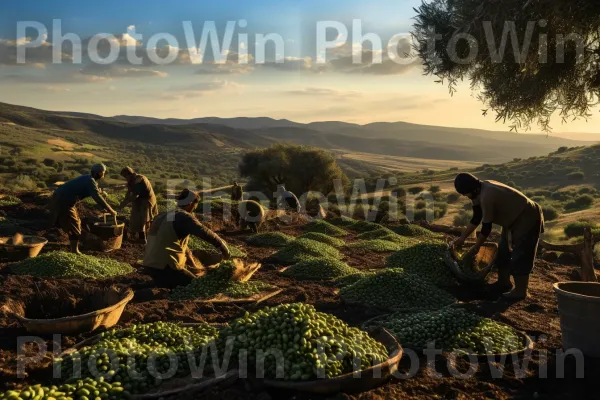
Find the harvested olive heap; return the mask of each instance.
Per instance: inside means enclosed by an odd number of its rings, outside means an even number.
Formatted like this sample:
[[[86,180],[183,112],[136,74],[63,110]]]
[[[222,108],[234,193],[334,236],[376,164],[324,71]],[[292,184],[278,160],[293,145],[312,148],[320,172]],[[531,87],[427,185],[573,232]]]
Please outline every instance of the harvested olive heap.
[[[115,329],[102,333],[99,342],[91,346],[84,347],[62,359],[55,360],[60,363],[62,378],[69,379],[73,374],[74,366],[81,365],[81,377],[90,378],[95,371],[90,371],[90,365],[99,372],[106,375],[104,379],[116,386],[121,386],[128,392],[134,394],[146,393],[161,382],[155,380],[154,375],[165,374],[170,369],[169,357],[177,356],[177,370],[174,377],[182,377],[190,375],[190,368],[188,360],[188,352],[193,351],[195,358],[199,360],[205,346],[214,339],[218,334],[217,330],[209,325],[203,324],[192,327],[184,327],[175,323],[163,322],[135,325],[125,329]],[[204,366],[200,364],[199,368],[213,365],[207,362]],[[98,397],[94,394],[90,399]]]
[[[15,400],[28,400],[32,399],[43,400],[77,400],[100,399],[112,399],[116,400],[125,399],[129,399],[130,395],[119,382],[108,383],[102,377],[96,380],[89,378],[78,380],[72,383],[48,387],[40,385],[29,386],[21,390],[10,390],[0,394],[0,399]]]
[[[389,257],[386,261],[386,266],[390,268],[404,268],[407,272],[416,274],[416,275],[437,285],[447,286],[453,282],[453,275],[445,263],[444,258],[445,253],[448,251],[448,247],[445,243],[432,241],[419,243],[415,245],[398,251]]]
[[[376,270],[378,271],[361,271],[348,275],[340,277],[334,280],[334,285],[341,288],[352,285],[360,280],[370,276],[373,276],[382,271]]]
[[[391,228],[394,232],[400,235],[408,237],[420,237],[425,238],[423,237],[435,238],[440,237],[440,235],[418,225],[410,224],[401,225],[395,226]]]
[[[7,196],[0,197],[0,207],[17,205],[22,203],[22,202],[18,197],[10,195],[5,195]]]
[[[336,247],[342,247],[346,244],[343,239],[336,238],[323,233],[313,232],[309,232],[298,237],[301,238],[312,240]]]
[[[522,350],[525,346],[514,329],[508,326],[500,324],[490,319],[479,316],[462,309],[454,308],[447,308],[442,310],[409,314],[393,314],[378,324],[390,330],[400,340],[404,347],[421,350],[427,348],[427,344],[434,341],[437,348],[447,351],[462,349],[473,354],[492,354],[507,353]]]
[[[79,255],[67,252],[58,251],[44,254],[37,257],[28,259],[10,266],[12,273],[19,275],[30,275],[43,278],[86,278],[101,279],[128,274],[134,272],[134,268],[130,265],[106,258],[101,258],[85,255]]]
[[[321,258],[302,262],[294,265],[293,265],[283,272],[283,275],[299,280],[310,280],[315,281],[332,279],[354,274],[359,272],[358,270],[349,266],[344,262],[334,259]]]
[[[199,239],[194,236],[190,236],[190,241],[189,239],[188,247],[193,251],[205,251],[211,253],[220,254],[219,250],[209,243],[203,240]],[[240,249],[234,246],[228,245],[230,252],[232,257],[239,258],[244,258],[248,255]]]
[[[352,230],[356,232],[368,232],[380,229],[383,227],[382,225],[372,222],[360,220],[353,220],[353,222],[348,226],[345,228]]]
[[[268,232],[250,236],[245,240],[248,245],[259,247],[283,247],[295,240],[295,238],[280,232]]]
[[[338,237],[342,236],[346,236],[349,234],[345,230],[338,227],[326,221],[322,220],[316,220],[305,225],[303,228],[305,231],[310,232],[322,233],[331,236]]]
[[[367,240],[380,239],[384,237],[394,237],[391,235],[395,235],[395,233],[391,230],[387,228],[383,227],[370,231],[364,232],[357,235],[357,238],[361,240]]]
[[[402,244],[397,242],[379,239],[374,239],[372,240],[363,240],[349,244],[348,247],[352,248],[356,248],[372,252],[380,253],[387,252],[392,252],[400,250],[406,247]]]
[[[176,288],[172,292],[170,296],[171,300],[211,299],[220,294],[227,297],[234,298],[243,298],[252,296],[275,288],[274,286],[258,281],[239,282],[231,279],[232,273],[235,269],[235,264],[231,261],[225,261],[220,263],[218,267],[204,276],[194,279],[189,285]]]
[[[402,236],[397,234],[391,230],[383,227],[372,231],[368,231],[357,235],[357,239],[362,240],[382,240],[394,242],[402,245],[402,248],[410,247],[419,243],[417,239]]]
[[[417,276],[400,269],[388,269],[363,278],[352,284],[341,289],[339,294],[347,303],[357,303],[370,306],[392,309],[438,309],[453,303],[456,301],[450,294],[423,280]]]
[[[256,365],[256,359],[260,352],[271,349],[283,353],[285,360],[283,370],[276,370],[276,357],[266,355],[264,365],[265,377],[272,379],[279,378],[295,381],[307,381],[322,377],[331,378],[358,370],[363,370],[388,360],[388,351],[384,346],[359,329],[350,327],[334,316],[316,311],[313,306],[299,303],[282,305],[272,308],[265,308],[253,314],[248,314],[232,322],[229,327],[223,329],[218,340],[218,345],[222,355],[228,341],[233,345],[232,360],[238,360],[240,350],[247,350],[248,360],[247,365],[252,366]]]
[[[316,258],[328,258],[341,259],[341,253],[335,248],[329,245],[309,239],[303,238],[294,241],[273,255],[272,258],[274,261],[284,265],[290,265]]]

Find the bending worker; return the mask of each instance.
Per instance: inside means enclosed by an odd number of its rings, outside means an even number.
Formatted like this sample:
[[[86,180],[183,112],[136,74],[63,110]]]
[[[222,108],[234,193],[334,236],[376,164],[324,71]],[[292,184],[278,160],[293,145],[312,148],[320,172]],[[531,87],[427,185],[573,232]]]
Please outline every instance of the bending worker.
[[[129,226],[129,233],[138,234],[139,242],[146,244],[146,233],[152,221],[158,214],[157,200],[151,183],[145,176],[138,174],[130,167],[126,167],[121,171],[121,175],[127,180],[128,188],[126,197],[119,206],[120,210],[130,203],[132,204]]]
[[[79,243],[82,231],[80,218],[75,205],[80,201],[92,196],[97,204],[109,213],[116,216],[117,214],[102,196],[99,188],[97,182],[105,177],[106,167],[102,164],[97,164],[92,167],[90,175],[84,175],[67,182],[56,189],[50,203],[52,223],[64,231],[69,237],[71,253],[81,254],[79,250]]]
[[[475,246],[468,253],[476,254],[489,236],[492,229],[492,223],[502,226],[502,232],[497,256],[494,262],[498,270],[498,281],[494,284],[506,299],[517,300],[526,298],[528,294],[529,276],[533,269],[538,247],[540,235],[544,232],[544,221],[541,207],[516,189],[495,181],[481,181],[473,175],[466,173],[460,173],[455,180],[455,187],[457,192],[471,199],[473,203],[473,218],[461,237],[454,242],[455,247],[461,247],[469,236],[477,229],[478,225],[482,222],[482,228]],[[514,289],[511,281],[511,274],[514,280]]]
[[[231,258],[229,250],[225,242],[215,233],[201,224],[193,214],[201,198],[195,193],[186,189],[177,198],[177,210],[164,212],[158,215],[150,227],[143,265],[157,281],[173,286],[187,285],[204,270],[197,263],[188,247],[189,236],[193,235],[209,243],[220,250],[225,260]]]

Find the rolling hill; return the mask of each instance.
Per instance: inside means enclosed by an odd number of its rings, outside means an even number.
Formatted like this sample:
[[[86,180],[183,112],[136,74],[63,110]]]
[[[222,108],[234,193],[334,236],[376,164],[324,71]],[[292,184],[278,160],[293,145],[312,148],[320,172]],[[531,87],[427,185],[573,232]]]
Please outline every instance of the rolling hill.
[[[148,144],[184,147],[188,149],[216,151],[226,149],[248,149],[267,146],[273,143],[283,141],[352,153],[357,152],[391,156],[487,163],[497,163],[506,162],[516,157],[525,158],[547,154],[562,146],[570,147],[594,143],[584,142],[542,135],[521,134],[470,129],[450,128],[412,124],[403,122],[360,125],[334,121],[303,124],[290,121],[267,118],[229,118],[163,119],[135,116],[106,117],[90,114],[46,111],[0,103],[0,121],[36,129],[46,129],[89,133],[116,140],[134,141]]]

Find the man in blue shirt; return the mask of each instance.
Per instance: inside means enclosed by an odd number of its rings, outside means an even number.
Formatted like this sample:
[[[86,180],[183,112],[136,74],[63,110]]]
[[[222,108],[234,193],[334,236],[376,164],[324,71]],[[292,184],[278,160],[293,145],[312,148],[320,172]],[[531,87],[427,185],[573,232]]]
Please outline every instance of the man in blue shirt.
[[[52,223],[61,229],[68,235],[72,253],[81,254],[79,250],[79,242],[81,235],[81,222],[76,207],[77,203],[91,196],[96,202],[96,203],[109,213],[116,216],[117,212],[110,206],[102,196],[99,188],[97,182],[105,177],[106,167],[102,164],[97,164],[92,167],[90,175],[84,175],[67,182],[55,190],[50,204]]]

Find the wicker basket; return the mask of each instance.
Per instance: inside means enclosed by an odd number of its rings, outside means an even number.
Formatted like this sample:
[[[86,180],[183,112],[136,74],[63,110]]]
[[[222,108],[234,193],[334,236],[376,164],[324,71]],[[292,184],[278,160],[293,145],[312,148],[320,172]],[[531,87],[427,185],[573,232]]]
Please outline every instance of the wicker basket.
[[[85,314],[54,319],[30,319],[25,317],[25,310],[14,303],[8,303],[2,307],[5,312],[17,319],[28,332],[34,334],[67,334],[72,335],[94,331],[100,328],[109,328],[117,324],[127,304],[131,301],[134,296],[134,292],[130,289],[124,290],[110,289],[99,295],[97,301],[99,309]]]
[[[446,264],[455,276],[458,281],[463,284],[480,285],[485,283],[487,277],[492,270],[495,257],[498,249],[498,245],[494,243],[484,243],[475,258],[475,263],[479,265],[485,265],[485,267],[478,271],[473,273],[466,273],[459,265],[460,257],[454,249],[450,248],[447,253],[444,260]],[[466,246],[473,246],[476,242],[466,242]]]
[[[48,242],[45,238],[33,236],[23,236],[23,244],[16,245],[8,244],[11,238],[9,237],[0,237],[0,261],[13,262],[21,261],[29,258],[33,258],[37,256]]]
[[[398,370],[398,366],[403,354],[403,349],[397,341],[387,330],[380,328],[375,328],[368,331],[371,337],[385,345],[389,352],[389,359],[382,363],[366,370],[360,371],[360,375],[351,373],[328,379],[301,382],[272,380],[264,380],[264,385],[271,387],[319,394],[352,393],[367,391],[384,383]]]
[[[117,221],[116,217],[114,221],[109,221],[89,218],[85,220],[85,226],[88,228],[82,232],[82,244],[84,249],[89,250],[103,252],[110,252],[121,248],[123,240],[125,228],[125,223]]]

